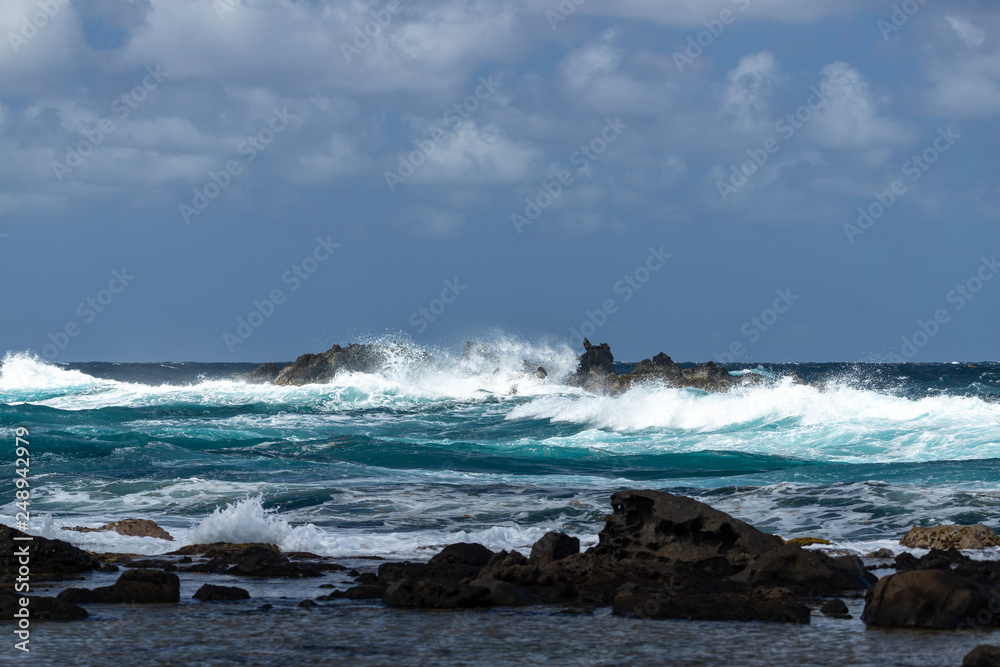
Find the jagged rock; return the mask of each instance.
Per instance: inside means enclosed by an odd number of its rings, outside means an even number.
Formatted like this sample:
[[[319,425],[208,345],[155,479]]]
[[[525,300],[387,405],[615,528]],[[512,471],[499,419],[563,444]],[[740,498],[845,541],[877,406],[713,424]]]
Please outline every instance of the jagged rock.
[[[673,595],[665,588],[646,588],[630,584],[622,587],[614,599],[613,611],[615,615],[645,618],[721,621],[766,621],[799,624],[807,624],[811,621],[809,609],[797,599],[764,595],[757,592],[739,592],[710,595],[686,594]]]
[[[351,344],[346,347],[335,345],[325,352],[318,354],[305,354],[298,357],[293,364],[282,369],[273,382],[278,385],[290,385],[297,386],[316,383],[327,383],[340,371],[373,372],[383,365],[385,358],[384,350],[380,346],[357,344]]]
[[[263,547],[254,546],[246,549],[240,554],[234,565],[224,572],[230,575],[260,578],[297,578],[322,576],[321,572],[311,567],[290,561],[287,557]],[[228,555],[209,562],[208,567],[215,565],[222,565],[232,561],[232,557]]]
[[[613,367],[614,359],[608,344],[604,343],[597,346],[593,345],[585,337],[583,344],[585,350],[584,354],[580,356],[577,370],[568,380],[568,384],[592,391],[602,391],[610,388],[617,378]]]
[[[204,584],[192,597],[203,602],[220,601],[230,601],[250,599],[249,591],[238,587],[211,585],[213,584]]]
[[[580,539],[558,532],[548,532],[533,545],[530,555],[532,561],[545,559],[552,560],[559,560],[580,552]]]
[[[986,644],[977,647],[968,653],[963,660],[962,667],[1000,667],[1000,647]]]
[[[75,527],[63,529],[79,532],[95,532],[112,531],[127,536],[152,537],[169,541],[175,540],[172,536],[153,521],[145,519],[126,519],[116,522],[110,522],[98,528]]]
[[[946,568],[934,568],[899,573],[883,577],[867,593],[862,619],[869,625],[883,627],[901,627],[939,629],[953,629],[970,625],[985,626],[1000,626],[1000,590],[962,576]]]
[[[4,547],[0,552],[0,583],[12,583],[18,575],[20,553],[26,546],[30,564],[31,580],[58,579],[95,570],[101,567],[100,561],[92,555],[64,541],[35,536],[31,536],[31,540],[14,539],[29,537],[27,534],[5,525],[0,525],[0,542]]]
[[[154,603],[175,603],[180,601],[179,589],[180,585],[177,575],[158,570],[139,569],[127,571],[121,575],[114,585],[92,589],[70,588],[63,591],[57,596],[61,600],[76,604],[105,603],[147,604]]]
[[[753,559],[744,570],[732,577],[734,581],[750,586],[785,586],[805,595],[825,595],[853,589],[866,589],[876,582],[876,578],[866,570],[862,561],[856,556],[834,558],[820,552],[807,550],[793,544],[785,544],[778,548],[770,550]]]
[[[612,495],[613,512],[599,535],[599,544],[593,549],[596,555],[616,560],[659,561],[669,563],[705,563],[723,569],[726,576],[744,568],[750,560],[782,545],[781,537],[766,534],[739,520],[692,499],[652,490],[618,492]]]
[[[1000,545],[1000,539],[993,530],[981,524],[964,526],[940,525],[927,528],[916,526],[910,529],[900,541],[900,545],[911,548],[932,549],[982,549]]]
[[[28,608],[31,622],[38,620],[54,620],[58,621],[77,620],[89,617],[86,610],[70,602],[53,597],[31,596],[10,591],[0,591],[0,622],[15,622],[19,621],[13,615],[21,610],[20,599],[26,597],[29,601]]]
[[[277,364],[271,363],[264,363],[259,366],[249,373],[244,376],[244,380],[249,383],[256,384],[272,384],[279,374],[281,369]]]
[[[427,562],[432,565],[443,564],[456,564],[471,565],[481,567],[486,565],[495,553],[479,543],[455,543],[446,547]]]

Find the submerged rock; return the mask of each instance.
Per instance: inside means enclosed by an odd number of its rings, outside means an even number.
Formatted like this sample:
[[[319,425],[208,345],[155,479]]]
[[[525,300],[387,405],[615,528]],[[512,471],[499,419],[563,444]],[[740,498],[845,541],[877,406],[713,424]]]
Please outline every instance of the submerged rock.
[[[902,627],[936,629],[954,629],[970,625],[983,626],[1000,626],[1000,590],[962,576],[947,568],[934,568],[900,573],[883,577],[867,593],[862,619],[869,625],[883,627]]]
[[[18,622],[14,614],[22,609],[20,600],[27,597],[31,623],[37,620],[53,620],[57,621],[78,620],[88,617],[88,612],[75,604],[53,597],[31,596],[9,591],[0,591],[0,622]]]
[[[981,524],[964,526],[940,525],[927,528],[916,526],[910,529],[900,541],[900,545],[912,548],[931,549],[982,549],[1000,545],[1000,539],[993,530]]]
[[[233,601],[250,599],[250,595],[248,591],[239,587],[204,584],[193,596],[193,598],[203,602],[222,601]]]
[[[169,541],[175,540],[169,533],[152,521],[147,519],[126,519],[115,522],[110,522],[98,528],[75,527],[63,529],[79,532],[97,532],[112,531],[125,536],[152,537]]]
[[[114,585],[92,589],[70,588],[63,591],[57,596],[61,600],[77,604],[106,603],[147,604],[158,603],[177,603],[180,599],[180,585],[178,575],[157,570],[138,569],[127,571],[121,575]]]

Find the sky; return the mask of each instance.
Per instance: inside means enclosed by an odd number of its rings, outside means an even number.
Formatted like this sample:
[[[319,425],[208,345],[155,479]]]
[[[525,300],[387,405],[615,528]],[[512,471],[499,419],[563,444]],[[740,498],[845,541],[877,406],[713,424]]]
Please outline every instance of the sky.
[[[51,361],[271,361],[354,341],[400,340],[432,348],[459,349],[464,340],[510,338],[579,348],[582,337],[609,343],[617,359],[634,361],[663,351],[680,361],[996,361],[1000,310],[1000,140],[1000,4],[982,1],[890,0],[3,0],[0,14],[0,353],[28,351]]]

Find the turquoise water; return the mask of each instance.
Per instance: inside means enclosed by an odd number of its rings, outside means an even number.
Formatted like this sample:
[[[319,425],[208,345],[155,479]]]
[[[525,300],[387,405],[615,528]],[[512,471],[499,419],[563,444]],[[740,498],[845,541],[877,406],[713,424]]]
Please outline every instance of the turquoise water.
[[[519,346],[516,358],[550,369],[547,381],[524,375],[523,366],[479,368],[434,350],[435,362],[416,365],[401,359],[377,374],[340,375],[333,384],[292,387],[250,385],[233,378],[254,365],[210,364],[48,364],[24,354],[7,354],[0,369],[0,438],[13,445],[15,427],[30,429],[33,532],[61,537],[89,549],[157,553],[177,547],[155,539],[62,532],[62,526],[96,526],[121,518],[151,518],[181,541],[273,541],[286,548],[342,557],[381,556],[419,558],[452,541],[479,541],[494,549],[526,547],[548,530],[564,530],[592,544],[609,509],[608,497],[615,489],[645,487],[687,493],[783,537],[820,536],[859,552],[896,544],[911,524],[982,522],[1000,529],[1000,365],[987,363],[892,365],[793,364],[756,369],[780,377],[794,372],[823,389],[779,379],[769,385],[720,395],[648,384],[616,397],[593,396],[561,382],[576,366],[570,349]],[[3,521],[13,521],[13,482],[0,481]]]

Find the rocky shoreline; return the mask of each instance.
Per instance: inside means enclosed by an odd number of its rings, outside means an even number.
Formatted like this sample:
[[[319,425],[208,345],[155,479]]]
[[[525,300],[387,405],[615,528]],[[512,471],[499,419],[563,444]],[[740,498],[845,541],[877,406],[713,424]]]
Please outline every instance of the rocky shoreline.
[[[597,393],[616,394],[626,391],[633,385],[650,381],[662,382],[670,386],[695,388],[707,391],[727,391],[738,387],[762,384],[763,376],[751,373],[734,375],[725,367],[710,361],[692,368],[683,368],[663,352],[639,362],[627,373],[618,375],[614,368],[614,357],[608,344],[592,345],[588,339],[583,339],[584,352],[579,358],[576,371],[565,380],[567,384]],[[337,345],[322,353],[301,355],[290,365],[282,367],[272,363],[263,364],[241,378],[249,382],[285,386],[330,383],[340,372],[357,372],[372,373],[384,368],[390,358],[401,358],[418,363],[432,363],[433,357],[400,345],[355,344],[344,347]],[[544,379],[550,375],[544,367],[532,368],[530,363],[521,359],[503,360],[497,353],[481,343],[467,342],[463,350],[461,362],[474,361],[486,367],[493,365],[498,369],[503,362],[507,368],[523,368],[524,375]],[[801,379],[793,376],[793,380],[801,384]]]
[[[32,620],[70,621],[88,618],[87,604],[179,604],[181,578],[220,573],[238,580],[316,580],[319,594],[299,603],[308,609],[340,600],[377,600],[389,608],[452,610],[553,605],[576,608],[611,608],[613,615],[634,618],[808,624],[816,614],[851,621],[844,599],[865,599],[860,621],[870,627],[943,630],[1000,628],[1000,562],[972,560],[953,546],[972,549],[995,545],[997,537],[987,526],[915,528],[902,542],[918,542],[931,550],[919,558],[905,551],[888,563],[875,563],[892,554],[868,553],[869,566],[857,555],[832,555],[768,534],[694,499],[652,490],[630,490],[611,495],[612,510],[595,546],[581,552],[579,538],[551,531],[534,544],[528,556],[512,551],[493,552],[480,544],[460,543],[447,546],[427,562],[383,562],[376,571],[354,571],[330,558],[302,552],[282,553],[274,545],[223,543],[187,546],[159,557],[89,553],[60,540],[35,537],[29,542],[13,540],[25,534],[0,525],[0,543],[28,545],[32,583],[76,581],[94,572],[122,572],[113,585],[92,588],[68,587],[52,598],[14,590],[19,565],[12,549],[0,554],[0,620],[11,622],[20,597],[29,597]],[[193,597],[203,603],[257,604],[242,587],[204,584]],[[996,665],[1000,650],[982,646],[967,658],[966,665]],[[319,583],[335,573],[353,586]],[[875,569],[895,571],[878,579],[870,571]]]

